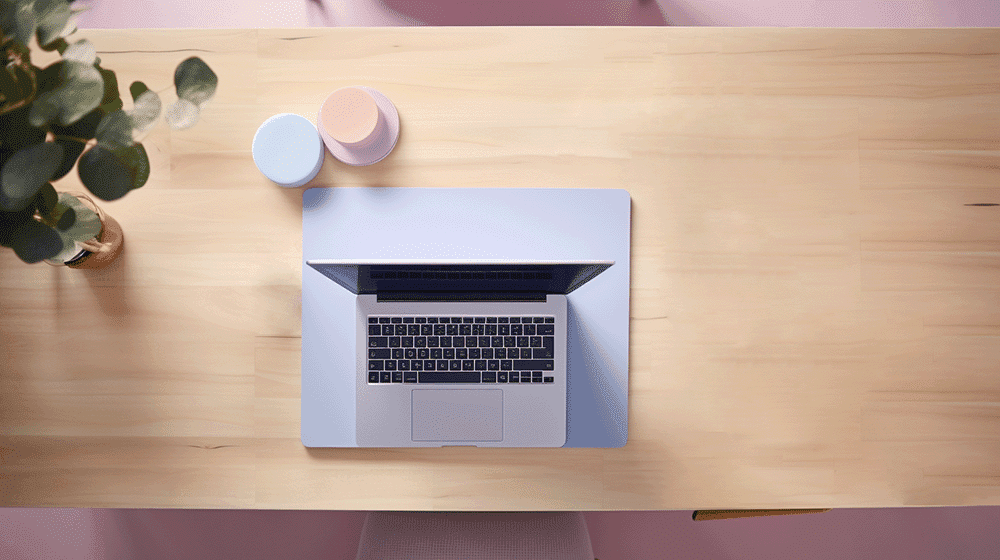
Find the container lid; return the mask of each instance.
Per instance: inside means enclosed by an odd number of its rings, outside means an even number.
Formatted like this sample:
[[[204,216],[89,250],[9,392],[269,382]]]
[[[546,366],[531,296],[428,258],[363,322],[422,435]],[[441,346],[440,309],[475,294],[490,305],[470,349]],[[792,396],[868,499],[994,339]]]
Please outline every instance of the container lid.
[[[297,187],[305,184],[317,175],[322,166],[325,154],[324,145],[314,124],[304,117],[290,113],[282,113],[270,117],[259,127],[253,139],[252,152],[254,161],[260,171],[272,181],[284,187]]]

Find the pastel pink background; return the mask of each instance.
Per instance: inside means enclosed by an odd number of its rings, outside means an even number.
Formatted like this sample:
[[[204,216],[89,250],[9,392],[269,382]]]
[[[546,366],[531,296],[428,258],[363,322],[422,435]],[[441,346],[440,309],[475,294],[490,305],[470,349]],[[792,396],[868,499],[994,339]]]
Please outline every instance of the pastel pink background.
[[[856,27],[1000,27],[999,0],[540,0],[78,0],[77,4],[92,7],[77,20],[81,28],[268,27],[452,25],[644,25]],[[690,511],[646,512],[587,512],[585,516],[596,556],[602,560],[633,559],[770,559],[936,560],[946,558],[985,560],[1000,558],[1000,506],[988,507],[841,509],[820,514],[698,522],[692,521]],[[0,508],[0,559],[110,560],[115,559],[213,559],[354,560],[365,512],[352,511],[270,511]]]

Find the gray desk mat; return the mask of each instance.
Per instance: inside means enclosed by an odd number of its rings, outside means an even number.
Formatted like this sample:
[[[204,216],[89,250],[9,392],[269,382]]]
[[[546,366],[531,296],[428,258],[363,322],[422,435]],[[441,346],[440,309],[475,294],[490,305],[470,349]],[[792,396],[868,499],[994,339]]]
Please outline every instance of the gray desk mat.
[[[564,447],[623,447],[628,435],[628,371],[631,201],[628,191],[617,189],[472,189],[342,188],[308,188],[303,194],[301,441],[307,447],[357,447],[355,432],[355,296],[307,265],[310,259],[419,259],[614,260],[616,264],[568,296],[568,383],[567,438]]]

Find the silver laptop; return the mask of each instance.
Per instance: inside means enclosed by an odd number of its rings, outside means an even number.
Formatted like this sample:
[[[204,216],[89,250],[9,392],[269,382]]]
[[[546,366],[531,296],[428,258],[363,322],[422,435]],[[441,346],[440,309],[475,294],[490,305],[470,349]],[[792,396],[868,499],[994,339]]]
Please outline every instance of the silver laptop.
[[[457,260],[441,261],[307,260],[307,264],[357,296],[356,333],[356,438],[360,447],[468,446],[491,447],[559,447],[565,444],[567,389],[566,368],[567,295],[613,265],[613,261],[579,262],[492,261]]]

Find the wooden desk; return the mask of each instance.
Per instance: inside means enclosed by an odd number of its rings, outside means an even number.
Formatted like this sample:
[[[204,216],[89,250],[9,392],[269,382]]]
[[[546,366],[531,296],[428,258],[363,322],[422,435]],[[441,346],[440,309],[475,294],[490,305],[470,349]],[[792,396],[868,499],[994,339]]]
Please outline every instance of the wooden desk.
[[[468,510],[748,509],[1000,504],[1000,207],[974,205],[1000,202],[1000,29],[897,30],[531,27],[515,28],[83,31],[118,77],[123,93],[138,78],[172,102],[172,70],[180,60],[197,53],[220,75],[219,92],[194,129],[173,132],[162,122],[145,142],[154,169],[146,187],[104,207],[125,228],[125,254],[110,270],[84,271],[23,264],[8,250],[0,253],[0,506],[31,506]],[[400,109],[403,133],[393,155],[375,167],[351,168],[330,158],[310,186],[627,188],[634,197],[630,441],[624,449],[305,449],[299,441],[301,189],[281,190],[256,171],[249,149],[256,127],[271,114],[294,111],[312,119],[328,91],[350,84],[368,84],[386,93]],[[79,188],[74,170],[58,187]]]

